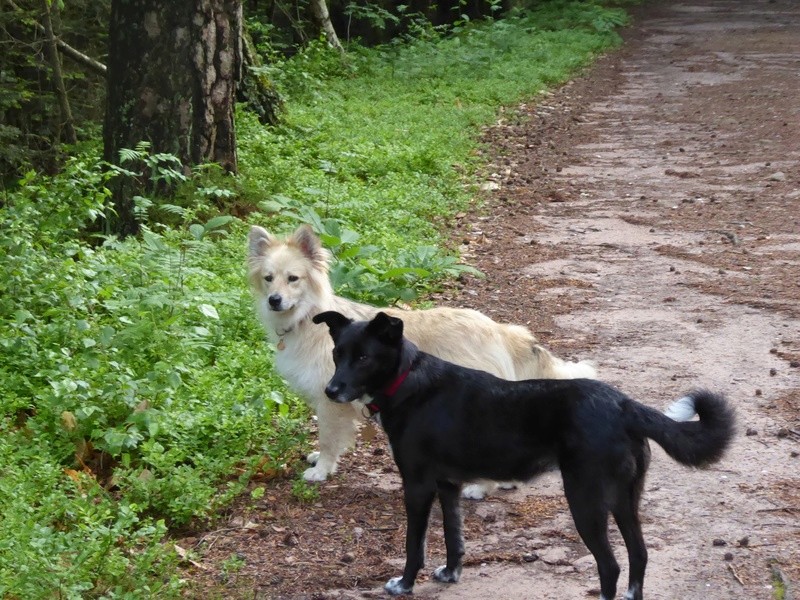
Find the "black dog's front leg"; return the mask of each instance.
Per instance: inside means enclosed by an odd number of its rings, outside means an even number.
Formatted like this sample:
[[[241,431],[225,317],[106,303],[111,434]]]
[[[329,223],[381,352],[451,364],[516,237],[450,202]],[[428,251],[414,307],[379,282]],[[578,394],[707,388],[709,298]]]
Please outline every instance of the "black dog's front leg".
[[[417,483],[413,484],[404,481],[404,488],[405,506],[407,514],[406,563],[403,576],[392,578],[383,588],[392,595],[406,594],[412,591],[418,571],[424,566],[425,556],[425,539],[429,516],[436,491],[434,484]]]
[[[439,498],[443,513],[443,521],[447,558],[446,565],[438,567],[433,574],[434,578],[438,581],[446,583],[455,583],[459,580],[462,570],[462,558],[464,554],[464,545],[462,529],[462,519],[460,509],[460,498],[461,486],[448,482],[438,482],[437,486]]]

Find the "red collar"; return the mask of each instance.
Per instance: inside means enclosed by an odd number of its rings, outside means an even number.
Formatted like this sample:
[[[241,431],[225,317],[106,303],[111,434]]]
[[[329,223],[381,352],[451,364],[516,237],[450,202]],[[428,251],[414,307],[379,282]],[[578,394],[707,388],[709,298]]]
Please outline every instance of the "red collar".
[[[411,369],[409,368],[401,373],[390,383],[385,386],[381,392],[382,395],[389,396],[393,396],[408,376]],[[371,415],[378,413],[380,409],[377,403],[373,402],[366,405]]]
[[[382,394],[389,396],[394,395],[410,373],[410,368],[409,368],[397,376],[394,381],[389,384],[382,390]]]

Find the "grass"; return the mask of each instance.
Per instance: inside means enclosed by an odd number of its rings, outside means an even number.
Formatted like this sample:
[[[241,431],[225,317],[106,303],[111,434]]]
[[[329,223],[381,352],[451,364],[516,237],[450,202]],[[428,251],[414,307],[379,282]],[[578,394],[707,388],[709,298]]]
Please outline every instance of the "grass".
[[[267,132],[246,117],[240,120],[242,170],[250,193],[265,198],[289,198],[315,208],[320,215],[341,219],[361,234],[365,244],[383,244],[394,251],[416,243],[439,244],[441,227],[451,215],[467,206],[475,194],[469,184],[477,166],[475,151],[482,127],[493,122],[499,106],[513,104],[565,80],[618,40],[614,33],[582,26],[582,11],[595,5],[559,2],[540,12],[465,28],[457,38],[412,41],[408,44],[363,51],[353,51],[347,63],[316,45],[287,65],[278,65],[275,73],[286,94],[288,109],[283,127]],[[266,211],[264,221],[280,216]],[[552,30],[563,24],[572,28]],[[309,79],[310,71],[319,75]]]
[[[625,15],[591,2],[557,2],[495,23],[463,24],[452,38],[423,30],[404,42],[373,49],[351,48],[346,61],[317,43],[271,68],[288,106],[282,126],[266,130],[245,112],[237,115],[241,173],[236,179],[201,169],[172,198],[143,200],[144,234],[127,241],[86,239],[85,228],[102,210],[108,194],[95,147],[74,154],[60,175],[46,178],[32,172],[0,199],[0,245],[5,257],[0,281],[0,551],[0,596],[11,598],[109,598],[178,597],[184,584],[176,573],[177,557],[167,542],[170,529],[213,519],[257,471],[288,474],[307,449],[307,410],[272,370],[272,353],[255,318],[244,276],[244,242],[249,222],[282,233],[310,221],[340,259],[332,275],[339,291],[363,300],[386,303],[422,294],[463,269],[446,250],[446,223],[474,200],[481,127],[492,124],[501,105],[512,105],[562,81],[619,40],[612,29]],[[313,502],[316,489],[299,482],[293,488],[297,502]],[[226,216],[234,207],[248,222]]]

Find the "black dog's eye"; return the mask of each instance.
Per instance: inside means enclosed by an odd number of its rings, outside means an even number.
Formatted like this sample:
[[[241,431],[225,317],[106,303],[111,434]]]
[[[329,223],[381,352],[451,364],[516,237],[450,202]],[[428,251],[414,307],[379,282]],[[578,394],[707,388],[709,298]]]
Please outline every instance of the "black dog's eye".
[[[295,282],[299,280],[299,277],[295,275],[289,275],[288,278],[288,280],[290,283]]]
[[[358,356],[357,360],[360,362],[366,361],[369,358],[367,357],[369,356],[362,354]]]
[[[273,281],[273,275],[267,275],[264,277],[265,281],[269,283]]]

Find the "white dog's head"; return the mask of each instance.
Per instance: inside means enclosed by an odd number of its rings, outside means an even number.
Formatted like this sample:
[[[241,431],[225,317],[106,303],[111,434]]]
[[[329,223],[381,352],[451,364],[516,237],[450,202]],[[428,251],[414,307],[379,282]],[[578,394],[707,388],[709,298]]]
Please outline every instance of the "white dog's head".
[[[328,270],[331,257],[309,225],[301,225],[292,235],[285,239],[276,238],[261,227],[253,226],[248,235],[248,267],[250,283],[258,305],[258,311],[264,320],[280,330],[288,330],[307,317],[332,293],[328,277]]]

